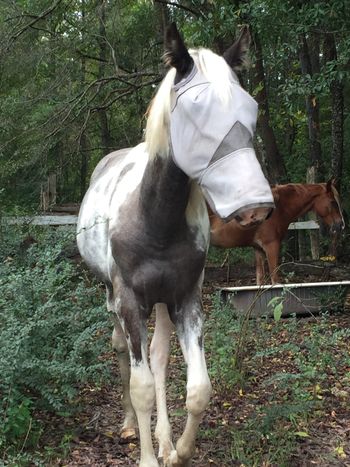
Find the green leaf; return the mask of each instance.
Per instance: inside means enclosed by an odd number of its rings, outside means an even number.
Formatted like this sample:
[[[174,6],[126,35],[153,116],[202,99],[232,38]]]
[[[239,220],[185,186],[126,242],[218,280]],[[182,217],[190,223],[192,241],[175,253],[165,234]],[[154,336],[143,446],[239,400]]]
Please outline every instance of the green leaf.
[[[274,309],[274,319],[277,323],[281,318],[283,310],[283,303],[282,301],[276,305]]]

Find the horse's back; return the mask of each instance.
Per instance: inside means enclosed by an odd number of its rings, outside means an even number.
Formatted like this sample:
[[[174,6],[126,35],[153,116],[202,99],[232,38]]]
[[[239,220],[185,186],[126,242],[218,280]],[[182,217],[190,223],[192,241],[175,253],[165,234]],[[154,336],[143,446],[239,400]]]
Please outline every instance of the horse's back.
[[[112,169],[117,165],[121,163],[125,157],[129,154],[132,148],[125,148],[120,150],[113,152],[107,155],[100,160],[94,170],[91,176],[90,184],[92,184],[106,171]]]
[[[111,254],[109,240],[111,222],[116,224],[120,206],[127,201],[128,195],[137,189],[141,181],[148,159],[144,143],[133,148],[116,151],[104,157],[97,165],[92,175],[90,185],[82,202],[79,214],[77,229],[77,242],[80,253],[84,260],[99,278],[105,282],[110,281]]]
[[[210,239],[211,245],[226,248],[249,246],[252,244],[254,237],[254,233],[256,232],[256,228],[248,230],[243,230],[235,220],[225,223],[218,218],[210,217],[211,225],[211,235]]]

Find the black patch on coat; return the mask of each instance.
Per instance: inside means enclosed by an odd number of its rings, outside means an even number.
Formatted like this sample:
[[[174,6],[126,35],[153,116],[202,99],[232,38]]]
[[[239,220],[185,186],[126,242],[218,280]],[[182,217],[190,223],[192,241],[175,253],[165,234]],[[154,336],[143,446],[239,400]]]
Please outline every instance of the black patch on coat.
[[[140,188],[131,194],[119,212],[119,224],[111,237],[112,253],[122,280],[122,315],[126,328],[129,332],[135,360],[141,359],[141,341],[139,320],[147,319],[155,303],[166,303],[172,320],[177,321],[183,304],[193,297],[204,265],[206,253],[203,243],[203,250],[198,249],[196,243],[198,230],[187,225],[185,214],[190,192],[189,178],[169,159],[156,158],[148,164]]]

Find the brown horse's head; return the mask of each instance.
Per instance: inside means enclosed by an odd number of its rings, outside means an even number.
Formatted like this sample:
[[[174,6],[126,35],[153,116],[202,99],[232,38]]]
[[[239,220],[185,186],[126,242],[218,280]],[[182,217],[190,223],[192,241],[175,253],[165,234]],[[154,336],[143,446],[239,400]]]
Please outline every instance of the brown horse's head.
[[[333,179],[324,184],[324,191],[320,195],[316,197],[314,205],[314,209],[317,214],[322,221],[326,225],[330,228],[331,233],[339,232],[345,228],[345,224],[340,203],[340,198]]]

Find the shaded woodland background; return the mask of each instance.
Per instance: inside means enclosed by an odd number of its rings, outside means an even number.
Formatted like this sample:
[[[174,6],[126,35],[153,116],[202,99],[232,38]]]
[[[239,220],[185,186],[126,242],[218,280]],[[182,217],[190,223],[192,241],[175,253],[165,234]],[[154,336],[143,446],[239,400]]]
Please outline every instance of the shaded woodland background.
[[[57,203],[79,202],[84,194],[93,168],[106,153],[119,148],[135,145],[142,139],[147,107],[158,83],[166,71],[161,60],[164,29],[169,21],[176,21],[189,46],[207,46],[222,53],[237,35],[242,24],[249,24],[253,40],[251,48],[251,67],[240,76],[245,87],[257,100],[260,108],[256,141],[258,152],[270,182],[305,182],[308,168],[313,167],[316,181],[323,181],[332,176],[337,177],[345,210],[349,210],[350,156],[349,152],[350,124],[349,116],[350,24],[347,1],[255,0],[244,1],[220,0],[154,0],[8,0],[0,2],[0,81],[1,122],[0,127],[0,204],[5,212],[38,210],[40,202],[40,191],[51,175],[57,179]]]
[[[207,46],[221,53],[231,43],[244,23],[251,26],[251,67],[240,76],[242,83],[259,103],[259,116],[255,146],[270,182],[304,182],[311,172],[318,182],[337,177],[344,209],[350,215],[350,121],[349,117],[350,31],[349,0],[191,0],[0,0],[0,215],[39,212],[41,195],[50,179],[56,182],[58,203],[81,202],[93,168],[105,154],[119,148],[135,145],[142,139],[147,107],[166,70],[162,62],[164,27],[175,20],[189,46]],[[104,304],[104,291],[70,252],[75,241],[75,231],[67,228],[48,229],[30,225],[14,226],[3,223],[0,232],[0,466],[134,465],[138,457],[137,444],[121,445],[116,442],[121,412],[118,378],[110,345],[111,326]],[[219,466],[245,465],[342,466],[350,459],[350,408],[349,306],[344,311],[343,297],[335,293],[322,315],[304,320],[293,318],[278,321],[240,320],[218,301],[211,284],[204,290],[203,301],[207,316],[206,343],[211,379],[216,392],[201,429],[196,464]],[[182,427],[184,382],[183,361],[178,348],[174,355],[170,398],[176,438]],[[241,280],[244,254],[236,251],[232,263],[239,264],[238,273]],[[330,278],[339,280],[339,268],[335,267]]]

